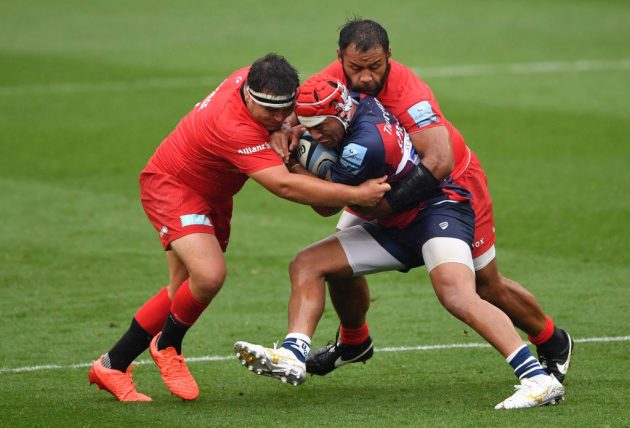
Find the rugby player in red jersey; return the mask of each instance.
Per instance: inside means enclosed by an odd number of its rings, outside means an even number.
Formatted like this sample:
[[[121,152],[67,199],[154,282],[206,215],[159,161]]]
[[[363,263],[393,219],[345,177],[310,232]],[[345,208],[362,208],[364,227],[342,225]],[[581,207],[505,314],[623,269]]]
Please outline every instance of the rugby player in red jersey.
[[[198,386],[187,367],[181,350],[183,337],[221,288],[226,276],[226,267],[223,253],[228,245],[233,197],[250,177],[277,196],[303,204],[337,207],[353,204],[368,206],[376,204],[390,188],[383,177],[355,186],[330,183],[315,178],[291,174],[268,145],[269,133],[280,129],[284,121],[293,112],[295,93],[299,82],[296,70],[280,55],[270,54],[229,76],[210,94],[182,119],[175,129],[159,146],[140,175],[141,199],[145,212],[158,233],[166,253],[169,272],[169,284],[146,302],[136,313],[128,330],[116,344],[93,364],[89,371],[89,381],[110,392],[120,401],[152,401],[149,396],[137,392],[131,376],[132,361],[148,348],[167,386],[173,394],[185,400],[195,400],[199,394]]]
[[[236,354],[251,371],[298,385],[306,380],[310,341],[324,309],[326,279],[339,283],[351,281],[353,277],[389,270],[406,271],[425,264],[437,297],[445,308],[476,331],[504,356],[521,382],[516,393],[495,407],[510,409],[532,407],[557,402],[563,398],[563,387],[554,376],[546,373],[521,339],[507,316],[497,307],[482,299],[475,291],[475,278],[472,251],[476,217],[471,192],[454,178],[450,177],[434,184],[424,196],[400,210],[371,221],[344,228],[333,235],[309,246],[296,256],[290,265],[291,295],[289,302],[289,329],[281,348],[271,349],[243,341],[235,343]],[[320,144],[337,150],[340,159],[329,167],[326,178],[336,183],[355,184],[386,174],[390,185],[428,173],[405,131],[377,99],[369,95],[354,93],[352,98],[339,79],[320,74],[309,79],[299,87],[295,111],[300,122]],[[311,373],[324,374],[343,365],[369,359],[374,353],[363,311],[353,315],[363,318],[359,329],[348,328],[343,317],[341,334],[347,341],[339,345],[333,345],[311,356]],[[297,165],[290,168],[297,173],[309,173]],[[345,313],[352,323],[357,320]],[[333,214],[328,208],[323,214]]]
[[[484,172],[475,154],[467,147],[461,134],[444,116],[430,88],[407,67],[391,58],[388,35],[384,28],[373,20],[354,19],[346,23],[340,30],[337,59],[321,72],[344,81],[351,90],[375,96],[398,120],[409,134],[415,148],[422,158],[421,164],[427,169],[423,174],[411,177],[393,190],[375,209],[362,214],[378,216],[393,210],[397,211],[421,198],[441,181],[450,177],[470,190],[473,195],[472,205],[475,213],[475,235],[472,243],[477,294],[507,314],[515,325],[528,334],[530,340],[537,348],[538,357],[546,371],[562,382],[568,369],[574,341],[567,332],[555,326],[551,318],[547,316],[533,295],[520,284],[500,274],[496,260],[494,223],[491,200]],[[341,318],[341,330],[340,345],[349,343],[344,333],[351,335],[353,330],[363,328],[364,317],[355,315],[357,311],[364,314],[369,306],[369,292],[364,277],[356,277],[351,284],[329,282],[331,298]],[[346,210],[341,217],[337,227],[341,229],[364,220],[358,213]],[[285,135],[276,132],[272,141],[273,148],[287,160],[288,154]],[[313,359],[308,359],[307,370],[317,373],[313,365]],[[363,332],[358,337],[367,339],[367,333]],[[292,136],[292,149],[295,145],[295,132]],[[312,355],[329,355],[315,351]]]

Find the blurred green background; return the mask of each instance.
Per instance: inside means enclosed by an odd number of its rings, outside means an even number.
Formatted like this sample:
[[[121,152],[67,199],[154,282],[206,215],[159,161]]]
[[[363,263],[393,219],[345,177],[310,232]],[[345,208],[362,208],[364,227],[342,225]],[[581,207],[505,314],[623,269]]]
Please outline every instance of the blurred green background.
[[[135,374],[140,390],[155,397],[150,406],[123,406],[87,385],[87,369],[68,366],[88,363],[107,350],[126,328],[135,310],[167,280],[163,251],[139,204],[137,176],[155,148],[195,103],[204,98],[228,74],[269,52],[281,53],[300,70],[302,80],[335,59],[338,28],[354,14],[379,21],[388,30],[394,58],[413,68],[432,88],[449,120],[460,130],[486,169],[495,209],[498,261],[502,271],[532,289],[547,312],[578,339],[628,336],[629,315],[630,159],[630,3],[617,1],[405,1],[390,3],[363,1],[302,3],[238,1],[0,2],[0,322],[0,425],[147,425],[150,421],[174,426],[275,424],[307,426],[329,423],[348,425],[526,426],[553,424],[628,426],[623,404],[628,394],[627,342],[579,344],[567,382],[567,400],[562,406],[505,414],[491,408],[508,395],[514,379],[500,356],[489,349],[380,353],[366,366],[348,368],[295,389],[247,374],[236,360],[190,363],[203,391],[199,402],[184,404],[168,395],[152,365],[140,367]],[[289,287],[286,268],[299,249],[333,231],[336,219],[321,219],[308,208],[280,200],[251,182],[236,198],[226,286],[186,339],[185,352],[188,357],[227,356],[236,339],[270,344],[284,336]],[[435,299],[423,268],[408,274],[384,273],[370,278],[373,300],[369,320],[377,348],[483,342],[477,335],[446,313]],[[314,340],[318,346],[333,338],[338,321],[329,304]],[[48,364],[62,365],[61,369],[22,371],[16,369]]]

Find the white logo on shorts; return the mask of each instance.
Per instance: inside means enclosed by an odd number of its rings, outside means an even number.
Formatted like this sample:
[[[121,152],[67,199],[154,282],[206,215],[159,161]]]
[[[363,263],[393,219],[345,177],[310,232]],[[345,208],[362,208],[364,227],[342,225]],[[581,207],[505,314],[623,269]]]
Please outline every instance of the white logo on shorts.
[[[440,224],[439,222],[439,227],[443,230],[445,230],[448,226],[448,222],[441,222]]]
[[[160,237],[164,237],[168,232],[168,227],[164,226],[163,226],[160,231],[159,233]]]
[[[206,215],[200,214],[190,214],[188,215],[184,215],[180,216],[181,223],[182,227],[194,225],[203,225],[212,226],[210,219]]]

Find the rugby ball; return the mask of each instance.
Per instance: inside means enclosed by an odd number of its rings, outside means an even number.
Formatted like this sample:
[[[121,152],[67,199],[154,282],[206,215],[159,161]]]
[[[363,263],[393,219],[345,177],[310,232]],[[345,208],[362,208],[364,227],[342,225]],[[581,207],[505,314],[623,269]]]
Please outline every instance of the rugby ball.
[[[332,164],[337,162],[338,156],[336,152],[319,144],[306,132],[300,139],[296,149],[296,157],[301,165],[313,174],[320,178],[325,179],[326,175]]]

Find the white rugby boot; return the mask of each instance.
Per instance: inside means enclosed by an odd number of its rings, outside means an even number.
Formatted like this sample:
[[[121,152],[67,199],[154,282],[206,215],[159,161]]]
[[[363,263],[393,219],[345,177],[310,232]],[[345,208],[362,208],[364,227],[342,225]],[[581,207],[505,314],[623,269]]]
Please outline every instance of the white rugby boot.
[[[515,409],[542,406],[548,404],[556,404],[564,399],[564,389],[561,383],[552,375],[540,375],[530,378],[523,378],[520,385],[515,385],[516,392],[511,396],[495,406],[495,409]]]
[[[251,371],[256,374],[272,377],[279,380],[284,383],[288,383],[297,386],[306,381],[306,368],[305,363],[299,361],[295,355],[289,349],[283,348],[266,348],[260,345],[252,344],[247,342],[237,341],[234,346],[235,356],[241,361],[242,365],[246,367]]]

